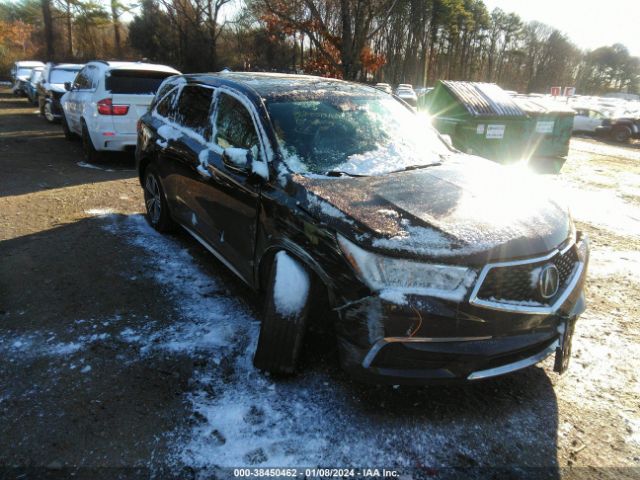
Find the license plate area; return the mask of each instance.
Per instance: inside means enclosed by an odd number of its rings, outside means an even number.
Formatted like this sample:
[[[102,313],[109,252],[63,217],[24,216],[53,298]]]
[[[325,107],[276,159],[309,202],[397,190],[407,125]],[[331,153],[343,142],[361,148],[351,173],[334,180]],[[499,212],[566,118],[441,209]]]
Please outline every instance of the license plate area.
[[[572,343],[576,320],[575,318],[564,319],[561,329],[562,330],[560,346],[556,348],[556,353],[554,365],[554,370],[560,374],[562,374],[568,370],[572,349]]]

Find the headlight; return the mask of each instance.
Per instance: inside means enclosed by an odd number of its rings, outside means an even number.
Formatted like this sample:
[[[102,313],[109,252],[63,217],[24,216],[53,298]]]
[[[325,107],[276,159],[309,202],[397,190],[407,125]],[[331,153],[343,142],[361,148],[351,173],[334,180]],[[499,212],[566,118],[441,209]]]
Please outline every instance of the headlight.
[[[340,235],[338,235],[338,241],[342,251],[358,275],[372,290],[379,291],[389,289],[400,290],[404,293],[432,296],[458,301],[462,300],[476,277],[476,273],[469,268],[456,266],[432,264],[403,259],[390,258],[366,251]]]
[[[577,238],[577,251],[578,259],[582,262],[586,264],[589,259],[589,241],[588,236],[579,231]]]

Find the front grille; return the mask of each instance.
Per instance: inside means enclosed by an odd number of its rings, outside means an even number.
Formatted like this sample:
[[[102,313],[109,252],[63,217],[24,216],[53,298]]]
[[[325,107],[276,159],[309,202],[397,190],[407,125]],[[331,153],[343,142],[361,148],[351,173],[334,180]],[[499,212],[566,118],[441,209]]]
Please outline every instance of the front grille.
[[[477,298],[488,301],[508,303],[525,302],[531,302],[535,304],[548,306],[553,304],[556,298],[563,292],[570,280],[578,262],[575,246],[563,253],[559,252],[552,258],[538,262],[507,266],[499,266],[491,268],[487,274],[477,294]],[[544,299],[539,292],[538,283],[538,275],[541,268],[551,263],[557,267],[559,274],[559,287],[558,292],[554,298]]]

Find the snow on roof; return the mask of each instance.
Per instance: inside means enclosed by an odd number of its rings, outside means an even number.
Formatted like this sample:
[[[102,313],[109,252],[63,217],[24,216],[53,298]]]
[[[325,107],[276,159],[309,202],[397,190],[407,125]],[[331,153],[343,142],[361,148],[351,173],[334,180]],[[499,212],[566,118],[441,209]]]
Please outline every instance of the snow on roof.
[[[476,116],[489,116],[522,117],[526,115],[522,110],[505,91],[495,84],[475,82],[441,81],[442,85],[464,106],[471,115]]]
[[[527,113],[539,113],[543,114],[550,113],[556,113],[575,114],[575,110],[568,105],[564,103],[545,98],[536,97],[532,98],[527,96],[518,96],[514,98],[515,103]]]
[[[16,66],[20,68],[29,67],[37,67],[35,66],[41,67],[39,66],[44,67],[45,65],[43,62],[39,61],[16,61]]]
[[[54,64],[49,67],[52,69],[80,69],[84,67],[84,64],[63,63],[59,64]]]
[[[130,69],[141,70],[153,71],[168,72],[172,72],[176,74],[182,73],[172,67],[165,65],[136,62],[108,61],[107,64],[111,70],[126,70]]]

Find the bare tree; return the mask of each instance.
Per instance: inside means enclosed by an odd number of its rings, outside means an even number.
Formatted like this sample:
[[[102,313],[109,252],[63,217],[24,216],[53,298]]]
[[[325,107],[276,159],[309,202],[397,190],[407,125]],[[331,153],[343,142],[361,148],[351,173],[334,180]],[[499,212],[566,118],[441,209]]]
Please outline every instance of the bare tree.
[[[51,10],[51,4],[50,0],[41,0],[41,5],[43,17],[46,49],[47,60],[53,60],[54,56],[54,38],[52,17]]]

